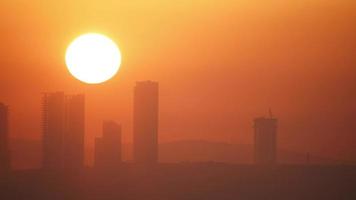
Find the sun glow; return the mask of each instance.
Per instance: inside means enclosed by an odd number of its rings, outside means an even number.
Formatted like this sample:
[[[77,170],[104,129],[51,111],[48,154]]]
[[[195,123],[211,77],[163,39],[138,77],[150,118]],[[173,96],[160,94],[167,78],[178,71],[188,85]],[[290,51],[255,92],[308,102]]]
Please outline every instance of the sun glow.
[[[104,82],[112,78],[118,71],[120,67],[121,61],[121,53],[117,45],[109,38],[103,35],[95,33],[90,33],[79,36],[71,43],[67,49],[65,59],[67,67],[70,73],[77,79],[86,83],[92,84],[96,84]]]

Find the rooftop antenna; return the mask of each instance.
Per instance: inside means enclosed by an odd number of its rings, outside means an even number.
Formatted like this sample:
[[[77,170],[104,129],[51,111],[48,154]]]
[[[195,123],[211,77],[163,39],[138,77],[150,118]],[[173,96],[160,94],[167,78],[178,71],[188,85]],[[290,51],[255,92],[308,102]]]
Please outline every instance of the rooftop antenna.
[[[269,109],[269,116],[272,120],[273,116],[272,111],[270,107]]]

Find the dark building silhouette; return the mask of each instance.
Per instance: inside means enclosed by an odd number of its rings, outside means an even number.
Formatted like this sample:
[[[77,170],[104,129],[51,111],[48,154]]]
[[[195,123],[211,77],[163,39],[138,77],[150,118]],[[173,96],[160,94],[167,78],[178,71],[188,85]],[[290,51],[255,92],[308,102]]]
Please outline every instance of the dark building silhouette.
[[[42,125],[43,131],[43,167],[47,169],[53,169],[62,167],[63,147],[64,124],[65,114],[65,95],[61,91],[56,93],[47,93],[43,95],[42,115],[43,121]]]
[[[84,150],[85,128],[85,99],[84,95],[74,95],[66,97],[66,101],[65,130],[63,139],[64,139],[63,147],[64,155],[64,159],[63,163],[65,168],[80,168],[84,166]]]
[[[150,81],[143,81],[141,82],[137,82],[134,91],[134,125],[133,129],[134,133],[133,139],[134,145],[133,153],[134,157],[134,162],[139,163],[143,163],[148,164],[157,163],[158,159],[158,107],[159,103],[158,96],[158,83]]]
[[[2,103],[0,103],[0,174],[8,172],[11,168],[10,159],[9,140],[9,127],[8,106],[7,106]]]
[[[46,93],[43,97],[43,140],[43,167],[46,169],[59,169],[63,168],[78,169],[83,167],[84,163],[84,131],[85,133],[84,124],[85,119],[84,116],[84,95],[78,95],[68,96],[61,92],[54,93]]]
[[[259,118],[254,119],[254,159],[256,164],[263,164],[267,165],[276,163],[277,141],[277,119],[272,117],[268,118],[263,117]]]
[[[122,147],[121,140],[121,126],[118,124],[112,121],[105,121],[103,124],[103,134],[101,138],[96,138],[95,141],[95,167],[100,168],[110,168],[117,167],[121,162],[122,161],[121,156],[121,151]]]

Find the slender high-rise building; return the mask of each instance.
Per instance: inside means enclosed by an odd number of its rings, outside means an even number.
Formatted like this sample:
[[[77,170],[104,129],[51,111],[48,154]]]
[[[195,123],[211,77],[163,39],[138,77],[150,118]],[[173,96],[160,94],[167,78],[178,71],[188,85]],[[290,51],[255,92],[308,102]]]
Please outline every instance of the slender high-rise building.
[[[42,113],[43,117],[43,167],[46,169],[59,169],[63,168],[78,169],[83,167],[84,163],[84,99],[84,95],[79,95],[67,96],[62,92],[58,92],[54,93],[48,93],[44,94],[43,99]]]
[[[107,168],[112,169],[118,166],[121,162],[122,161],[121,156],[122,147],[121,142],[121,126],[113,121],[105,121],[103,124],[103,134],[101,138],[96,138],[95,143],[95,167],[102,168]]]
[[[11,168],[10,160],[9,141],[9,133],[8,106],[7,106],[2,103],[0,103],[0,174],[3,173],[7,173]]]
[[[42,108],[42,114],[43,142],[43,167],[46,169],[55,169],[62,168],[63,160],[63,137],[64,133],[65,109],[65,96],[63,92],[58,92],[54,93],[45,93],[43,97]]]
[[[276,157],[277,151],[277,122],[279,121],[271,116],[270,118],[261,117],[254,120],[254,155],[255,163],[257,164],[268,165],[276,163],[277,155]]]
[[[143,81],[141,82],[137,82],[134,91],[134,125],[133,129],[134,133],[134,162],[139,163],[150,164],[158,162],[158,112],[159,102],[158,95],[159,91],[157,82],[147,81]]]
[[[63,145],[64,157],[63,166],[64,168],[75,169],[82,168],[84,165],[84,156],[85,122],[85,99],[84,95],[73,95],[66,97],[65,124],[65,130],[63,138]]]

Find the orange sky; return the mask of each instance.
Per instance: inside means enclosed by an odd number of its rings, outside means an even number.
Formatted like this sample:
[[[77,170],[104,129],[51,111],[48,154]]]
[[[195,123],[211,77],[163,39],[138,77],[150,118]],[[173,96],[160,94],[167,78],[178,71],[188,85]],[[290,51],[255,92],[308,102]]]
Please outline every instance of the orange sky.
[[[11,106],[11,136],[18,138],[40,138],[40,102],[41,92],[62,90],[69,93],[85,92],[87,99],[87,132],[88,144],[92,144],[94,136],[101,134],[101,122],[105,119],[115,119],[123,124],[124,140],[130,142],[132,129],[132,92],[135,81],[148,79],[160,81],[160,140],[199,139],[226,141],[236,143],[252,143],[252,118],[266,114],[270,106],[280,121],[279,146],[301,152],[306,151],[346,159],[356,158],[356,36],[356,3],[352,0],[342,0],[338,1],[322,0],[275,1],[271,2],[232,0],[177,0],[173,1],[159,0],[127,0],[123,1],[105,0],[50,1],[30,0],[6,0],[0,2],[0,92],[0,100]],[[107,83],[100,85],[86,85],[71,77],[64,64],[65,49],[72,39],[85,32],[97,32],[106,34],[118,43],[123,55],[123,64],[118,75]]]

